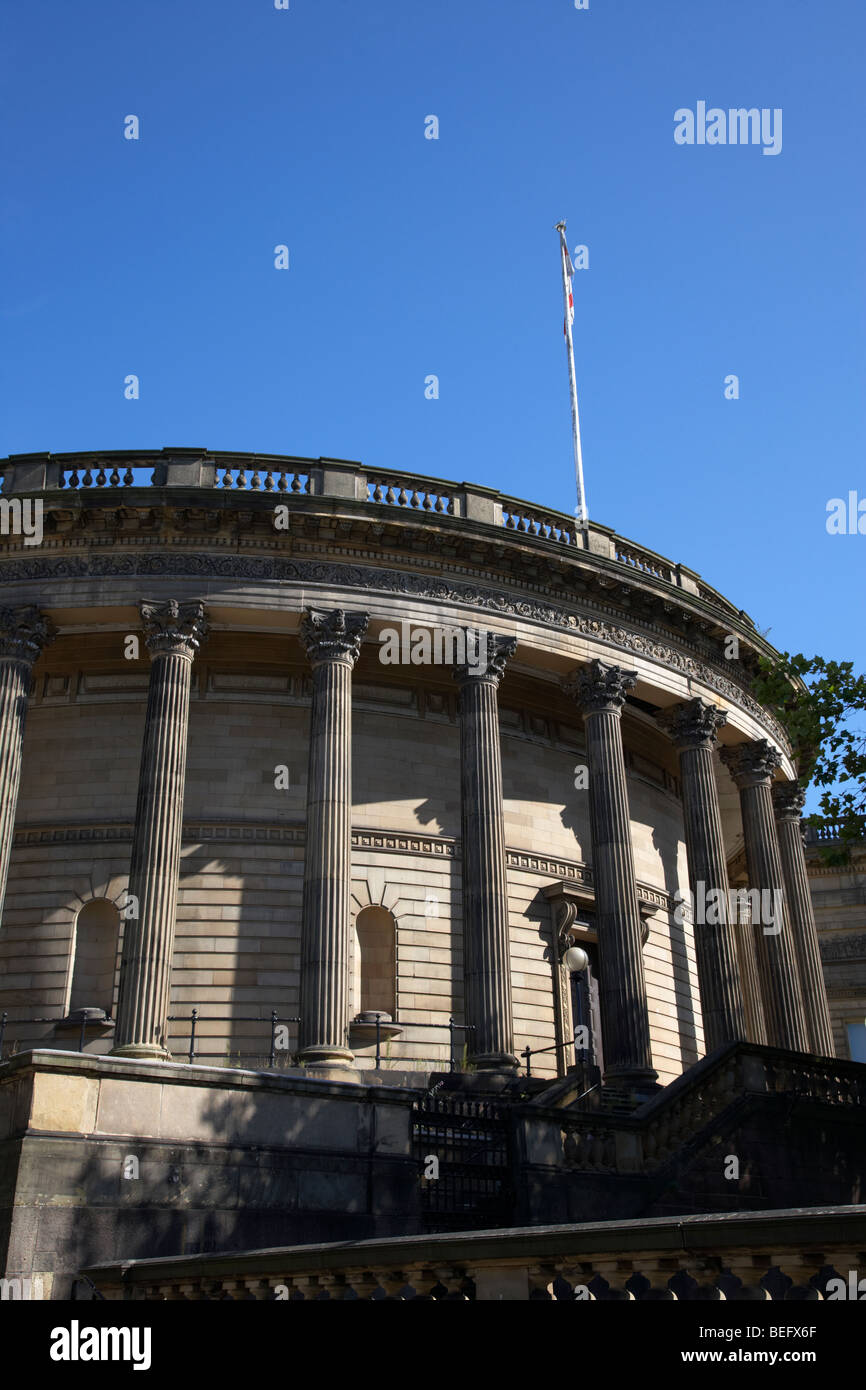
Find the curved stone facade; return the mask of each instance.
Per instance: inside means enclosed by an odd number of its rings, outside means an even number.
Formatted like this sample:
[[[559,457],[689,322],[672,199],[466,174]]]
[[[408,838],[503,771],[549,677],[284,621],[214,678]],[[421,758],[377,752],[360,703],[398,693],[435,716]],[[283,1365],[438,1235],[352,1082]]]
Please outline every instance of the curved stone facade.
[[[373,1067],[377,1009],[383,1070],[420,1072],[448,1066],[450,1018],[455,1057],[507,1073],[529,1046],[533,1076],[555,1076],[576,1059],[565,1043],[579,1025],[590,1039],[578,1058],[618,1086],[670,1081],[707,1049],[740,1035],[827,1054],[825,997],[806,1008],[802,980],[814,997],[817,948],[801,893],[794,919],[765,935],[759,925],[695,923],[677,895],[727,889],[748,839],[748,886],[790,896],[799,838],[774,834],[770,787],[797,776],[783,730],[749,691],[757,655],[772,653],[749,620],[697,575],[596,525],[577,533],[572,518],[469,485],[335,462],[167,450],[153,455],[14,456],[4,467],[2,742],[5,827],[0,873],[9,872],[0,931],[0,1011],[6,1010],[6,1050],[39,1044],[78,1047],[78,1013],[92,980],[105,979],[105,917],[81,912],[94,900],[116,905],[114,990],[94,985],[85,1045],[128,1055],[184,1055],[196,1007],[199,1061]],[[15,531],[16,504],[42,504],[41,544]],[[438,636],[480,632],[487,647],[435,656]],[[584,942],[591,963],[575,981],[561,960],[568,945]],[[33,675],[22,745],[22,690]]]

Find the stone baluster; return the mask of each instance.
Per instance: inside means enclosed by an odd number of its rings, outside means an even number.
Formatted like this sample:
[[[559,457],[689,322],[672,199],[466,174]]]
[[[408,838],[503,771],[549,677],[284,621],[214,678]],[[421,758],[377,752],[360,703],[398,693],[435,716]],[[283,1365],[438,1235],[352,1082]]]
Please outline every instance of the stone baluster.
[[[702,914],[704,921],[693,921],[704,1033],[707,1053],[745,1036],[745,1018],[734,931],[728,914],[728,878],[712,751],[717,729],[727,721],[725,712],[698,698],[679,704],[659,717],[659,722],[668,730],[679,752],[686,846],[692,893],[696,909],[713,895],[714,906]]]
[[[771,784],[774,771],[781,763],[781,753],[764,739],[723,748],[721,756],[739,790],[747,866],[751,888],[760,891],[762,908],[753,927],[769,1045],[800,1051],[810,1050],[798,974],[798,964],[786,907],[781,862],[772,809]]]
[[[21,774],[24,731],[33,667],[43,648],[52,639],[52,631],[46,617],[35,607],[9,608],[0,608],[0,916],[1,920],[10,863]]]
[[[353,1054],[346,1044],[349,1015],[348,970],[350,933],[351,836],[351,678],[369,620],[367,613],[322,612],[310,610],[301,627],[301,637],[314,672],[310,722],[302,928],[299,1044],[301,1060],[317,1075],[354,1076]]]
[[[129,878],[129,903],[125,919],[114,1055],[167,1059],[166,1030],[169,1004],[181,844],[189,704],[193,659],[208,629],[203,603],[174,601],[140,604],[151,663]]]
[[[593,660],[587,668],[576,671],[564,684],[583,712],[588,764],[591,832],[600,972],[599,992],[606,1082],[633,1088],[636,1095],[655,1084],[657,1075],[652,1066],[647,998],[641,949],[642,935],[633,856],[620,716],[628,691],[636,682],[636,673]]]
[[[835,1053],[826,987],[810,890],[802,836],[801,815],[806,794],[795,781],[774,784],[772,791],[777,832],[790,926],[794,937],[802,984],[803,1000],[812,1052],[831,1058]]]
[[[471,1059],[477,1069],[488,1071],[513,1071],[519,1065],[514,1053],[510,967],[508,903],[497,691],[508,659],[516,648],[516,639],[481,632],[477,635],[477,661],[457,666],[454,673],[459,689],[462,818],[463,938],[466,1022],[472,1030],[468,1036]]]

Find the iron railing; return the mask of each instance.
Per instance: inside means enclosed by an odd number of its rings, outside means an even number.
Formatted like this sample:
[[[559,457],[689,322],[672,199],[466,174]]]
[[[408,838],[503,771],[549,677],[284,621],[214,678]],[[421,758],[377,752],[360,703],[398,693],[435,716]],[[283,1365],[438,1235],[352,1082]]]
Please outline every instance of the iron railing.
[[[199,1044],[202,1039],[199,1025],[216,1023],[268,1023],[270,1027],[270,1047],[268,1057],[268,1068],[275,1068],[277,1064],[277,1053],[284,1051],[294,1058],[292,1050],[277,1047],[277,1030],[281,1025],[298,1024],[302,1021],[299,1016],[281,1016],[273,1009],[269,1017],[230,1015],[202,1015],[197,1007],[193,1007],[189,1015],[169,1015],[167,1023],[188,1023],[190,1031],[173,1035],[186,1043],[186,1061],[192,1065],[196,1059],[225,1056],[225,1050],[209,1052],[203,1050]],[[445,1024],[400,1024],[401,1029],[416,1027],[426,1030],[448,1031],[449,1049],[449,1072],[460,1069],[455,1047],[456,1035],[473,1033],[476,1026],[456,1023],[452,1016]],[[84,1053],[88,1026],[102,1026],[114,1021],[108,1017],[101,1019],[85,1016],[80,1020],[79,1051]],[[382,1062],[382,1019],[377,1017],[369,1026],[375,1027],[375,1068],[380,1071]],[[71,1023],[70,1018],[33,1017],[23,1020],[12,1020],[13,1025],[38,1023],[51,1024]],[[0,1060],[3,1055],[4,1036],[9,1020],[5,1010],[0,1016]],[[406,1058],[406,1070],[412,1069],[411,1063],[416,1059]],[[238,1057],[262,1055],[258,1053],[238,1053]]]

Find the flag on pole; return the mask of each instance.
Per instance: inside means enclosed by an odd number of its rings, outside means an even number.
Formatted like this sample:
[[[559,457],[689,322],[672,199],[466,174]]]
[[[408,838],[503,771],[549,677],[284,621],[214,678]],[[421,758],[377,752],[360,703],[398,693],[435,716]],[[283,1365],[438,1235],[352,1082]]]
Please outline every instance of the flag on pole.
[[[574,321],[574,309],[573,282],[574,269],[567,246],[565,221],[561,221],[555,225],[560,235],[561,263],[565,314],[564,321],[564,335],[566,340],[569,380],[577,503],[576,512],[579,526],[585,530],[588,523],[588,513],[585,494],[574,354],[572,329]]]
[[[563,267],[565,276],[566,292],[566,317],[564,323],[564,336],[568,337],[568,331],[574,322],[574,302],[572,281],[574,273],[574,267],[571,261],[566,241],[564,227],[559,227],[563,260]]]

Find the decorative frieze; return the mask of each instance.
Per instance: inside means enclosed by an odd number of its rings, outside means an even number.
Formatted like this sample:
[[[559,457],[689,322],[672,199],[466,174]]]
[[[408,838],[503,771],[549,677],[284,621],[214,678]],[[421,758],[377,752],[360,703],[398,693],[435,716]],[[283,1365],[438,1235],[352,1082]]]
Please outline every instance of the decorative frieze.
[[[355,565],[271,556],[195,553],[180,550],[164,554],[92,554],[17,559],[0,564],[0,578],[8,582],[23,580],[132,577],[213,578],[247,579],[258,582],[297,582],[302,588],[313,583],[355,591],[369,590],[433,600],[438,603],[462,605],[586,637],[662,665],[717,692],[749,714],[766,729],[781,748],[791,747],[781,723],[753,697],[744,683],[738,683],[711,662],[674,647],[651,632],[642,632],[562,605],[472,583],[363,564]],[[152,547],[153,537],[145,538]]]

